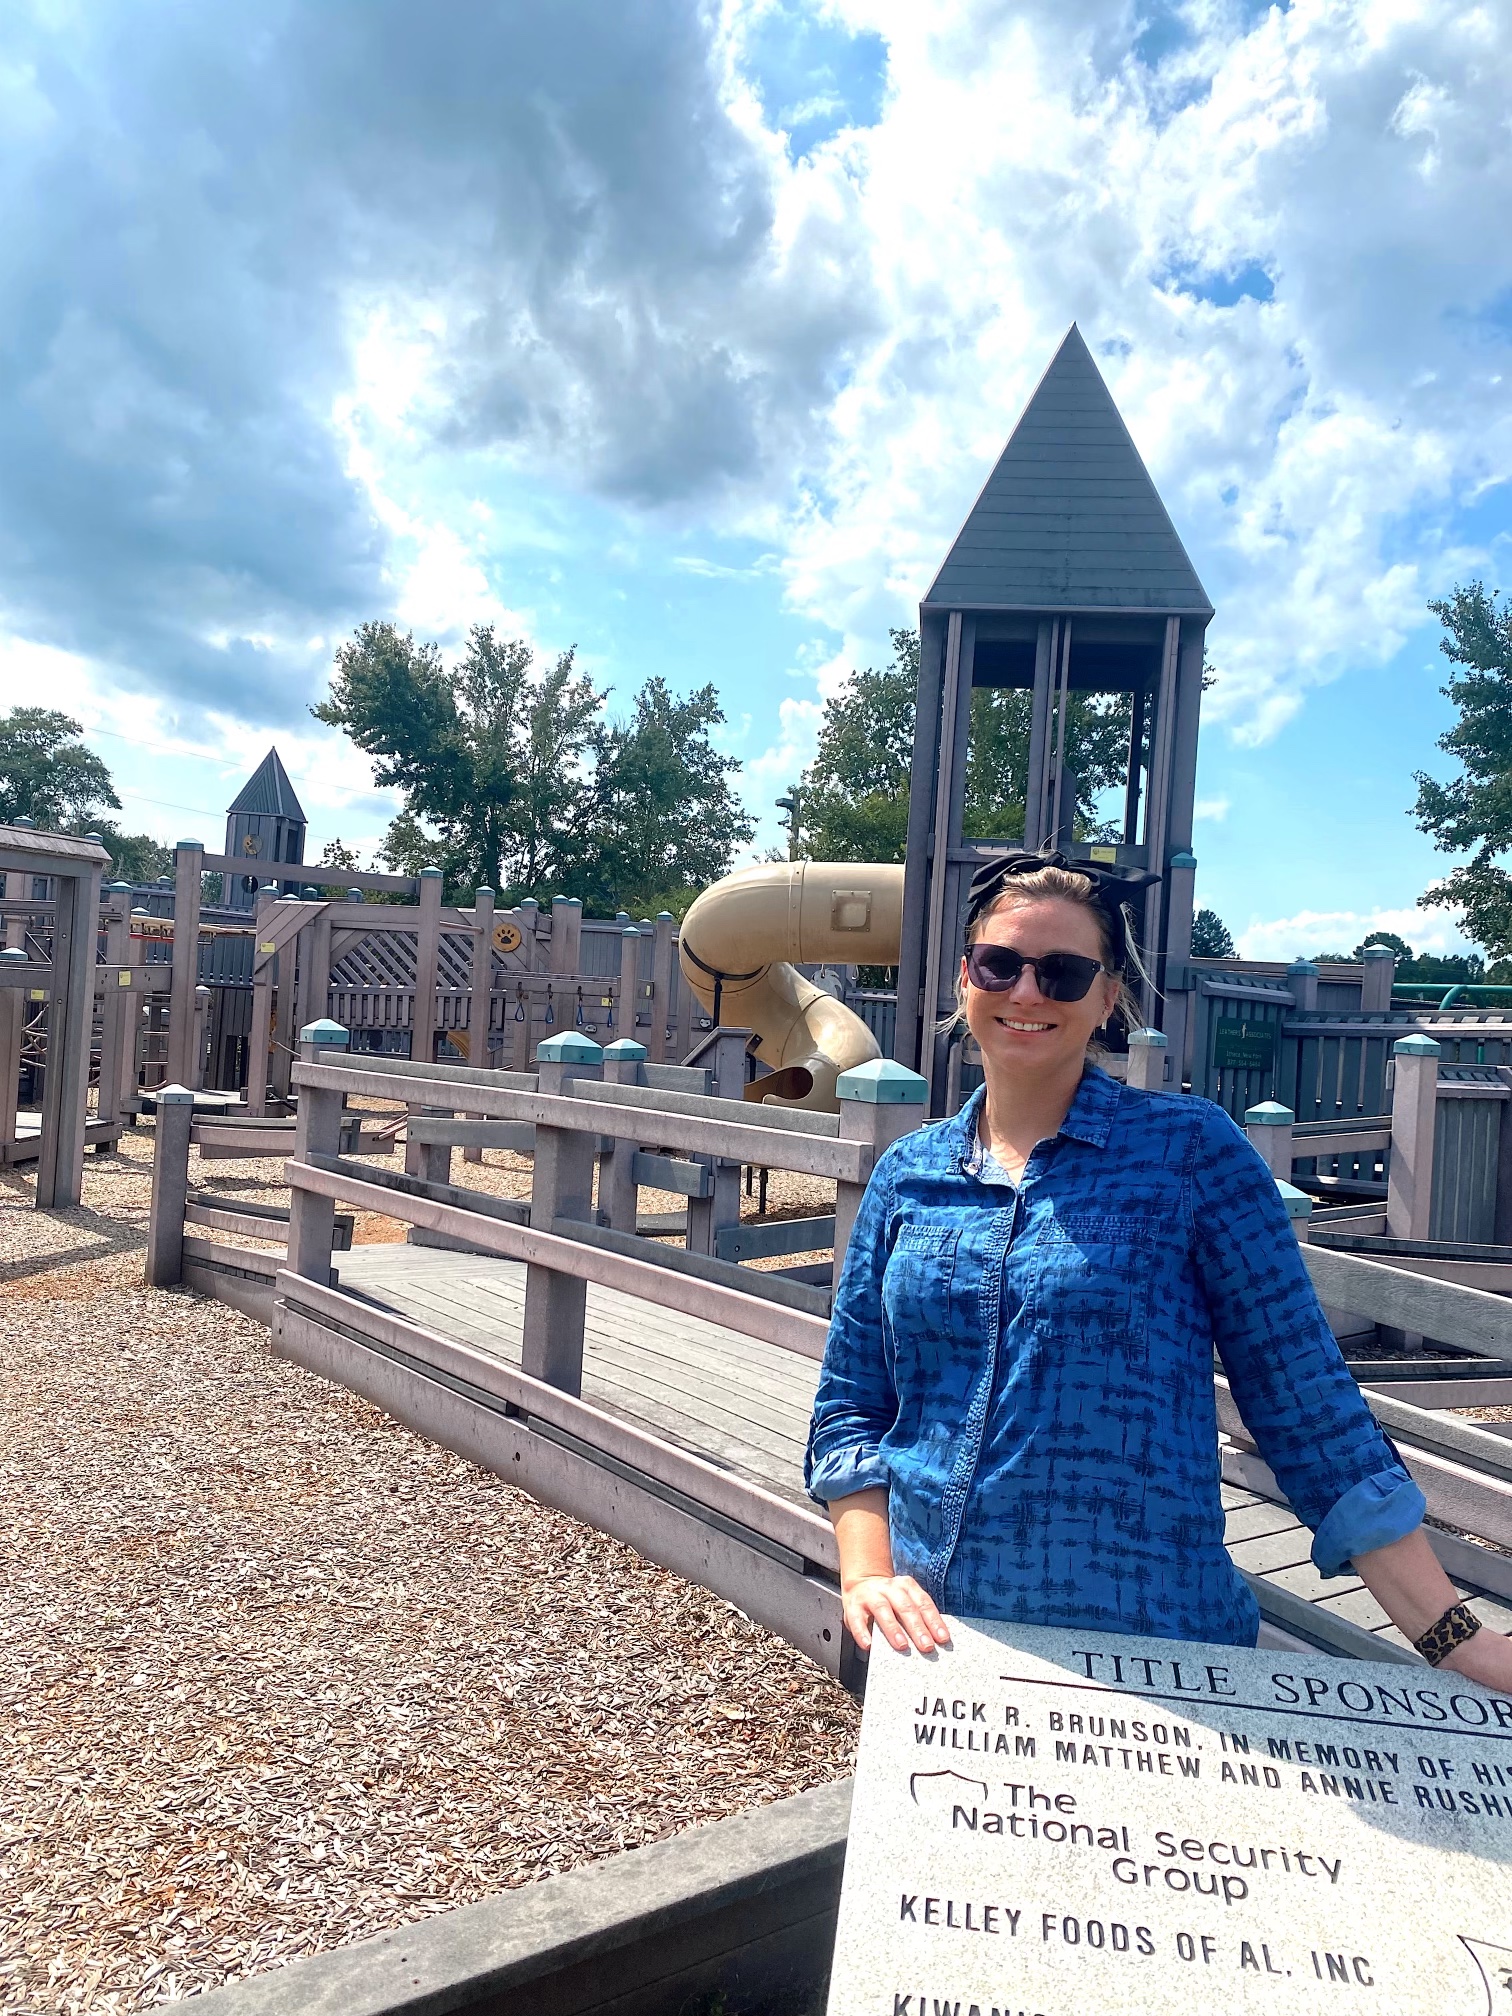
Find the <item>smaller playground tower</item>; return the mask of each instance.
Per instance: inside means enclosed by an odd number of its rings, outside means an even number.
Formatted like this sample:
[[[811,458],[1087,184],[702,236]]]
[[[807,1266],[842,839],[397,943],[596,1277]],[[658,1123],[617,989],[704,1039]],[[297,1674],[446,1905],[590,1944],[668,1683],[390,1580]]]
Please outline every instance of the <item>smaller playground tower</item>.
[[[247,861],[246,874],[228,877],[223,900],[226,907],[241,911],[253,910],[258,888],[276,877],[275,863],[303,864],[308,822],[276,749],[272,747],[227,810],[225,854]],[[297,880],[281,883],[282,893],[297,894],[301,883]]]

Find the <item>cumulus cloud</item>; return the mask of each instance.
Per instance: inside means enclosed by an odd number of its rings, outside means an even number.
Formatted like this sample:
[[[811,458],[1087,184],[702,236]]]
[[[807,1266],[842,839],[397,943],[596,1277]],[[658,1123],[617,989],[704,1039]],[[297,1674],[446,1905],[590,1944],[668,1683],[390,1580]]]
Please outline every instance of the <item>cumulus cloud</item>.
[[[1512,127],[1504,117],[1512,14],[1465,0],[1304,0],[1262,12],[1214,0],[1136,9],[1115,0],[565,0],[470,0],[422,11],[393,0],[272,1],[257,14],[26,1],[10,10],[0,74],[0,360],[0,629],[88,666],[96,690],[157,700],[185,715],[292,724],[352,622],[385,611],[444,635],[490,617],[532,627],[497,585],[503,525],[481,513],[465,472],[484,462],[518,477],[512,540],[572,540],[535,500],[550,483],[679,539],[684,571],[718,576],[683,536],[691,525],[747,536],[824,642],[811,692],[821,701],[851,664],[886,663],[888,626],[907,619],[1066,323],[1080,320],[1220,611],[1208,715],[1251,742],[1273,735],[1317,680],[1389,656],[1421,619],[1424,600],[1483,551],[1456,512],[1512,475],[1512,242],[1494,221],[1512,211]],[[813,703],[803,699],[754,766],[753,797],[812,746]]]
[[[1389,907],[1365,911],[1328,911],[1304,909],[1288,917],[1253,920],[1233,933],[1239,955],[1250,959],[1285,960],[1313,957],[1321,953],[1347,953],[1371,931],[1389,930],[1410,944],[1415,951],[1441,955],[1477,950],[1457,927],[1451,912]]]

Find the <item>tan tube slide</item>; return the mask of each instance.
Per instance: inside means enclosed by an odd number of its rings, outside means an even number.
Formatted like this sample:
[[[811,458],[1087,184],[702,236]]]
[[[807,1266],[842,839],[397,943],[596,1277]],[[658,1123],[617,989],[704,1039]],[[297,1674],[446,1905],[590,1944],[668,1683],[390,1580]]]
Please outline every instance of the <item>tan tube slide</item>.
[[[725,877],[694,900],[680,927],[681,974],[707,1012],[714,1012],[717,983],[721,1024],[753,1028],[758,1038],[755,1054],[772,1072],[746,1088],[747,1099],[813,1109],[835,1111],[837,1075],[882,1054],[876,1040],[859,1017],[796,972],[793,963],[896,964],[900,949],[904,869],[902,865],[802,862],[759,864]]]

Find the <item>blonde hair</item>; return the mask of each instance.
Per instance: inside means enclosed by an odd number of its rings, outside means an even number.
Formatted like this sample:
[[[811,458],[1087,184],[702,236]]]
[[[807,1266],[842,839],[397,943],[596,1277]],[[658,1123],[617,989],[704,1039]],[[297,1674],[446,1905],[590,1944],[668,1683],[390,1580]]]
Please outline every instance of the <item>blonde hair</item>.
[[[965,943],[968,947],[979,938],[987,921],[1009,906],[1035,900],[1060,899],[1087,910],[1096,926],[1104,971],[1117,977],[1117,991],[1108,1019],[1119,1016],[1131,1030],[1143,1025],[1143,1010],[1114,963],[1113,937],[1106,914],[1098,903],[1092,878],[1070,869],[1050,865],[1011,878],[996,897],[966,926]],[[1138,951],[1135,923],[1127,905],[1122,906],[1128,961],[1142,980],[1151,981]],[[955,983],[956,1013],[941,1020],[937,1033],[946,1034],[965,1024],[965,988],[958,971]],[[1102,1047],[1094,1043],[1088,1045],[1089,1055],[1098,1054]]]

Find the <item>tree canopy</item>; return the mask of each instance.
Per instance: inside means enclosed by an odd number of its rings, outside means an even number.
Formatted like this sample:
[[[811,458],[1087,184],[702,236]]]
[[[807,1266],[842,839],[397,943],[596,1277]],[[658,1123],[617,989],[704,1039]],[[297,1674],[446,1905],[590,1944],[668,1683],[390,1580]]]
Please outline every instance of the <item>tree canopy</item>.
[[[1428,605],[1445,627],[1439,648],[1460,670],[1441,689],[1458,710],[1459,719],[1436,745],[1460,764],[1460,773],[1446,784],[1418,771],[1415,818],[1440,850],[1472,855],[1418,901],[1423,906],[1462,909],[1466,934],[1495,957],[1512,956],[1512,879],[1492,858],[1512,848],[1512,604],[1477,580]]]
[[[892,630],[893,660],[889,668],[857,670],[823,709],[815,757],[799,781],[798,850],[820,860],[899,861],[904,858],[920,647],[916,631]],[[1031,695],[1025,690],[978,688],[972,693],[963,823],[966,838],[1017,838],[1025,831],[1024,785],[1028,770]],[[1124,780],[1131,707],[1125,696],[1072,694],[1068,722],[1068,767],[1077,779],[1077,837],[1106,837],[1095,816],[1097,793]]]
[[[398,789],[404,805],[384,836],[380,856],[400,873],[439,865],[453,900],[485,885],[509,902],[568,891],[593,908],[684,909],[699,889],[728,871],[735,850],[754,830],[729,782],[739,763],[718,753],[709,736],[725,719],[711,684],[680,700],[659,676],[646,680],[623,723],[604,719],[607,696],[575,668],[572,649],[542,669],[528,642],[498,637],[493,626],[475,626],[456,665],[448,668],[439,649],[385,622],[365,623],[338,652],[329,695],[312,713],[346,732],[372,759],[376,783]]]
[[[1192,927],[1191,950],[1194,957],[1225,958],[1235,956],[1235,945],[1231,934],[1221,917],[1212,908],[1200,908],[1195,913]]]
[[[167,870],[170,852],[146,834],[125,835],[107,813],[121,808],[107,764],[82,741],[83,725],[62,712],[38,707],[18,707],[0,718],[0,824],[28,816],[42,829],[66,832],[98,832],[112,856],[113,878],[133,882],[149,882]]]

